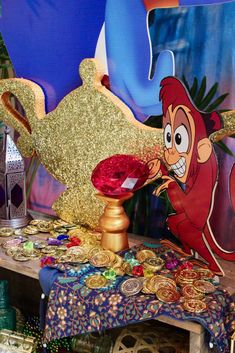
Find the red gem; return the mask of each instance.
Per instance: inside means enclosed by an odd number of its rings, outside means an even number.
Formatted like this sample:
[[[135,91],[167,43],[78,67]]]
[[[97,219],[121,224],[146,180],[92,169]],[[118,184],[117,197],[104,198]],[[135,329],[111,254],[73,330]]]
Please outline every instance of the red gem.
[[[193,265],[190,261],[187,261],[183,262],[179,268],[179,270],[188,269],[193,269]]]
[[[115,155],[100,162],[95,168],[92,173],[91,180],[95,188],[105,195],[111,196],[120,195],[124,195],[129,192],[133,192],[143,186],[148,177],[149,173],[149,167],[142,161],[135,156],[125,155]]]
[[[81,240],[77,237],[71,237],[70,239],[71,241],[65,246],[68,248],[75,246],[79,246],[81,242]]]
[[[43,268],[43,267],[53,265],[55,262],[55,258],[53,257],[45,257],[41,259],[40,262],[40,267]]]
[[[137,277],[142,276],[144,275],[143,269],[143,266],[141,265],[137,265],[139,266],[134,266],[132,269],[132,274],[135,276],[139,276]]]

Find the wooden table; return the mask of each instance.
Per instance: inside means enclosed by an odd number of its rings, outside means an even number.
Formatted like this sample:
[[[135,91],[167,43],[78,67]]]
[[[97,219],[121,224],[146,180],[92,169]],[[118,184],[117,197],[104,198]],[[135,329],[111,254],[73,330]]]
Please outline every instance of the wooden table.
[[[1,246],[0,251],[0,279],[6,278],[10,282],[12,303],[17,303],[19,306],[19,301],[24,301],[23,310],[36,313],[34,309],[38,310],[38,306],[41,291],[38,279],[38,274],[40,269],[39,264],[39,260],[32,260],[25,262],[19,262],[15,261],[5,254]],[[208,353],[208,348],[205,344],[204,338],[205,336],[205,329],[199,324],[194,322],[184,321],[180,321],[164,316],[160,316],[156,320],[189,331],[190,335],[190,348],[189,353]],[[220,286],[230,291],[230,295],[235,293],[235,263],[230,263],[220,260],[225,270],[226,275],[223,279],[222,277]],[[129,239],[130,247],[141,243],[144,241],[154,241],[153,239],[130,234]],[[29,237],[31,239],[46,239],[49,235],[41,232],[41,234]],[[9,238],[1,238],[0,241],[3,242]],[[43,216],[44,219],[49,217]],[[24,291],[19,289],[24,288]]]

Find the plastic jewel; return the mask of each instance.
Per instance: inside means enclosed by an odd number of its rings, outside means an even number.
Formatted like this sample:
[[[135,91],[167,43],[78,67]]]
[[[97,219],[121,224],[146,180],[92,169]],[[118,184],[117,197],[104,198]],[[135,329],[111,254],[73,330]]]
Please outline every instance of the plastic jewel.
[[[65,234],[61,234],[57,236],[57,239],[61,241],[66,240],[70,237],[69,236]]]
[[[108,280],[113,280],[115,279],[117,275],[114,269],[110,268],[109,270],[104,271],[103,276]]]
[[[34,243],[32,241],[28,241],[23,244],[23,249],[28,251],[32,251],[34,248]]]
[[[132,272],[133,276],[134,276],[138,277],[143,276],[144,272],[143,274],[143,266],[141,265],[137,265],[139,266],[135,266],[132,268]]]
[[[52,238],[48,238],[47,242],[49,246],[50,245],[54,246],[58,246],[62,245],[62,242],[60,240]]]
[[[119,195],[124,195],[132,190],[132,192],[143,186],[148,177],[149,173],[149,169],[147,164],[134,156],[128,155],[114,155],[100,162],[93,171],[91,179],[94,186],[98,190],[103,194],[110,196]]]
[[[54,257],[49,256],[47,257],[43,257],[40,261],[40,266],[41,268],[47,266],[49,266],[54,264],[56,260]]]
[[[135,267],[139,266],[140,265],[139,261],[134,258],[132,258],[125,261],[130,264],[132,268]]]
[[[153,276],[154,274],[154,272],[152,270],[148,269],[144,269],[143,271],[144,277],[149,278]]]
[[[126,253],[125,252],[124,259],[127,263],[129,261],[127,260],[135,259],[135,256],[133,252],[130,251]]]

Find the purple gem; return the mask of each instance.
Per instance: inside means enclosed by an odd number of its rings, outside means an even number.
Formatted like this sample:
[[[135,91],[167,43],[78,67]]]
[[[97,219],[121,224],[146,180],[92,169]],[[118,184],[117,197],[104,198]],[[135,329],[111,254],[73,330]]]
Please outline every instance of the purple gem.
[[[52,238],[49,238],[47,241],[48,245],[57,246],[62,245],[62,242],[60,240]]]

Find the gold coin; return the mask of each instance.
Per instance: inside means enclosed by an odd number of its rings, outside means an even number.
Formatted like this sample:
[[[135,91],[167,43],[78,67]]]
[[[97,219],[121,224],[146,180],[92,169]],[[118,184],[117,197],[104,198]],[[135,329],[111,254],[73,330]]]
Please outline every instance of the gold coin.
[[[123,262],[123,264],[121,266],[121,270],[125,272],[124,273],[130,276],[133,276],[132,271],[132,267],[129,263],[125,262]]]
[[[0,228],[0,237],[8,237],[14,235],[15,230],[12,228]]]
[[[41,249],[41,252],[45,254],[51,255],[55,254],[55,251],[56,253],[55,247],[49,246],[44,247],[46,248]]]
[[[54,230],[52,230],[48,233],[50,233],[51,237],[56,238],[57,238],[57,235],[58,237],[61,233],[58,232]]]
[[[204,294],[200,292],[198,292],[192,284],[187,284],[189,285],[185,285],[181,290],[183,296],[187,299],[200,299],[200,300],[204,298]]]
[[[185,300],[183,304],[182,304],[184,309],[189,312],[198,313],[199,313],[203,312],[207,310],[207,304],[201,300],[197,299],[187,299],[189,300]]]
[[[57,226],[62,227],[70,228],[75,227],[77,226],[75,224],[71,224],[67,222],[62,220],[63,219],[57,219],[53,221],[53,223],[57,228]]]
[[[47,243],[45,241],[41,240],[36,240],[34,243],[34,248],[37,249],[42,249],[46,247],[47,245]]]
[[[62,245],[60,246],[58,246],[57,249],[58,251],[62,251],[63,252],[67,251],[67,247]]]
[[[120,268],[116,268],[114,269],[117,276],[124,276],[125,274],[125,272],[123,270],[121,266]]]
[[[108,250],[103,250],[92,256],[89,261],[91,265],[95,266],[96,267],[107,267],[111,265],[115,258],[115,254]]]
[[[146,294],[155,294],[155,292],[153,292],[149,289],[147,285],[149,280],[149,278],[144,278],[143,285],[143,287],[141,291]]]
[[[54,227],[54,230],[52,230],[60,234],[65,234],[69,231],[65,228],[61,227],[57,226],[59,227]]]
[[[16,248],[21,244],[21,241],[18,239],[13,239],[6,241],[3,243],[2,242],[2,246],[4,249],[13,248],[13,247]]]
[[[67,254],[63,254],[65,255],[61,255],[58,259],[57,262],[60,263],[66,263],[73,262],[72,259],[73,259],[72,255]]]
[[[28,256],[32,259],[35,259],[40,257],[40,252],[35,250],[32,251],[28,253],[30,254],[27,255],[27,253],[24,253],[25,257],[26,256]]]
[[[109,255],[110,259],[110,263],[112,264],[115,260],[116,258],[116,254],[110,250],[104,250],[105,253]]]
[[[39,232],[48,233],[52,230],[54,229],[53,223],[50,221],[42,221],[44,220],[40,221],[37,225],[37,228]]]
[[[75,262],[84,263],[88,262],[87,253],[79,246],[75,246],[68,249],[67,254],[72,256],[72,262]]]
[[[89,260],[91,258],[99,252],[101,252],[103,249],[102,248],[98,246],[93,246],[95,247],[91,247],[88,251],[88,256]]]
[[[203,280],[198,280],[194,282],[193,281],[193,285],[196,290],[202,293],[212,293],[216,290],[215,286],[211,283],[207,281]]]
[[[26,227],[23,229],[24,234],[29,235],[34,235],[39,233],[39,232],[36,226],[31,225]]]
[[[166,288],[170,290],[176,290],[176,285],[175,281],[169,278],[160,275],[156,275],[152,277],[146,282],[146,286],[150,292],[155,293],[161,288]]]
[[[167,288],[162,288],[164,287],[157,289],[156,295],[159,300],[166,303],[172,303],[177,302],[180,298],[180,293],[175,290]]]
[[[142,263],[149,258],[153,258],[156,257],[155,251],[154,253],[152,250],[144,249],[145,250],[141,250],[136,253],[136,259],[141,263]]]
[[[183,281],[192,282],[200,278],[199,273],[197,271],[189,269],[184,269],[179,272],[179,274],[180,280]]]
[[[13,255],[13,259],[16,261],[25,262],[30,260],[30,258],[25,256],[21,253],[17,253]]]
[[[20,248],[18,247],[11,247],[13,248],[8,248],[5,253],[6,255],[11,257],[15,255],[16,253],[20,253],[19,249],[20,251]]]
[[[29,224],[30,225],[36,226],[43,220],[36,219],[34,219],[30,221]]]
[[[116,254],[115,255],[115,259],[112,265],[113,270],[114,269],[119,268],[122,266],[123,262],[123,258],[120,256]]]
[[[143,281],[140,280],[136,278],[132,278],[125,280],[121,285],[120,290],[123,294],[127,296],[131,296],[137,294],[142,290],[143,286]]]
[[[24,229],[22,228],[18,229],[17,228],[14,232],[15,235],[17,236],[21,236],[26,235],[24,233]]]
[[[202,269],[197,269],[198,274],[199,272],[200,279],[212,279],[214,276],[213,272],[208,269],[206,269],[200,268]]]
[[[88,288],[94,289],[98,289],[106,286],[108,281],[107,280],[105,277],[100,274],[90,275],[86,280],[85,283]]]
[[[146,269],[148,269],[154,272],[162,269],[165,263],[165,261],[159,257],[155,257],[157,256],[151,258],[147,258],[143,263],[143,267]]]

